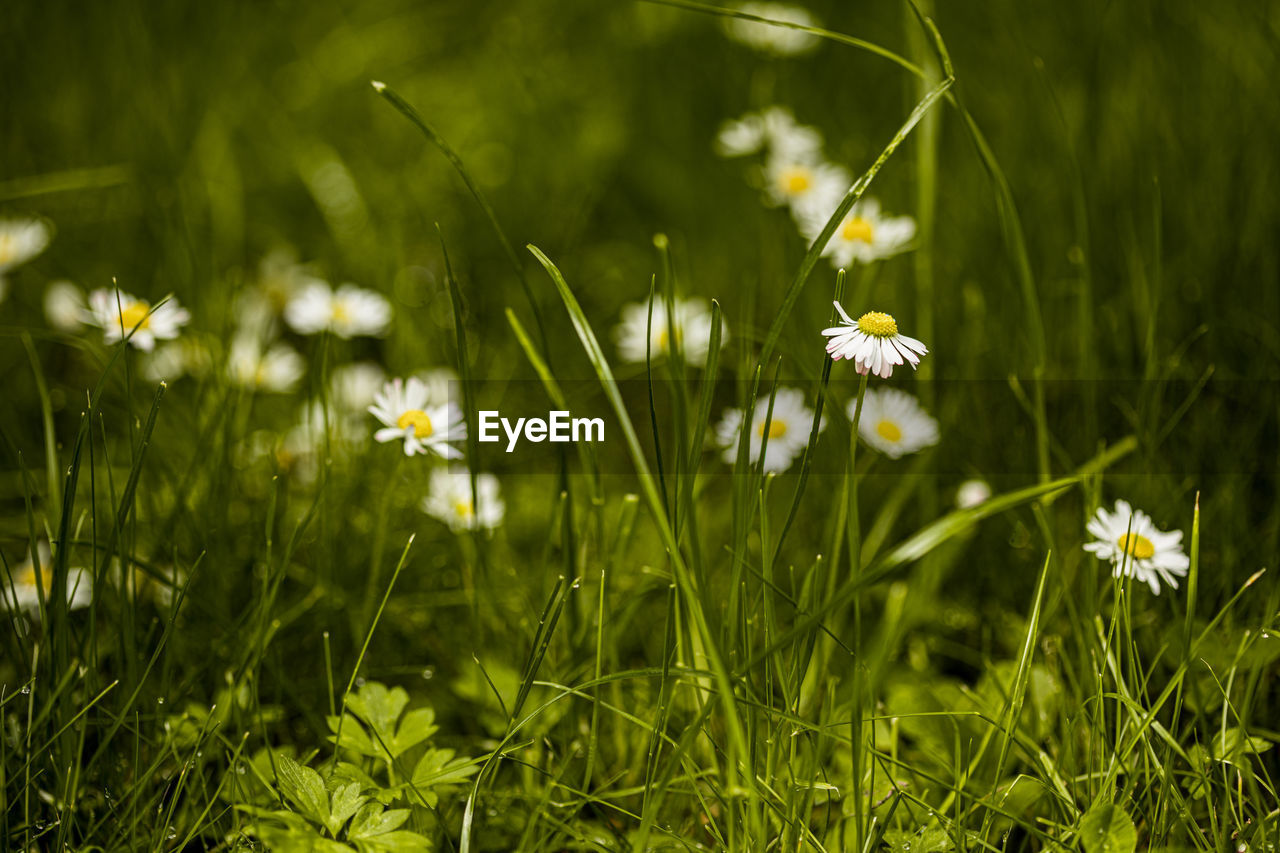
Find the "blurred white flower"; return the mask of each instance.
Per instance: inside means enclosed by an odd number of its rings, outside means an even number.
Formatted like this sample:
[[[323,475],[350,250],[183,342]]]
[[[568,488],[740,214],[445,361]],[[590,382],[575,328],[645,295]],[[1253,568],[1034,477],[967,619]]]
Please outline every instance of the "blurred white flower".
[[[255,390],[282,393],[293,391],[305,374],[306,363],[302,356],[285,344],[277,343],[266,347],[255,337],[248,335],[240,335],[232,342],[227,359],[228,376],[238,385]]]
[[[450,402],[457,402],[461,400],[461,389],[459,375],[450,367],[435,367],[420,371],[414,375],[424,384],[427,390],[427,400],[429,405],[438,405]]]
[[[46,290],[43,302],[44,312],[49,323],[54,329],[64,332],[77,332],[84,326],[85,316],[88,309],[84,294],[76,285],[69,281],[61,280],[50,284]]]
[[[764,120],[759,114],[749,113],[739,119],[726,121],[721,126],[716,139],[716,150],[721,156],[728,157],[744,156],[760,152],[766,143]]]
[[[1191,561],[1182,551],[1182,531],[1163,532],[1156,528],[1151,518],[1144,512],[1134,509],[1125,500],[1116,500],[1114,513],[1100,506],[1095,515],[1088,523],[1086,530],[1096,538],[1082,547],[1100,559],[1113,563],[1113,576],[1136,577],[1147,584],[1157,596],[1161,589],[1161,581],[1173,588],[1178,588],[1177,578],[1187,576]]]
[[[143,374],[146,379],[153,382],[171,382],[187,374],[198,376],[206,375],[212,366],[213,359],[208,349],[204,344],[190,336],[185,337],[158,346],[145,361],[143,367]]]
[[[454,466],[448,469],[436,469],[431,473],[428,496],[421,501],[421,509],[427,514],[445,523],[452,531],[475,530],[493,530],[502,523],[505,513],[505,506],[501,497],[499,482],[493,474],[479,473],[476,480],[476,504],[473,505],[469,471],[464,467]]]
[[[732,39],[759,51],[780,56],[795,56],[810,52],[818,46],[820,40],[818,36],[801,30],[737,18],[727,18],[724,23],[725,30]],[[748,2],[739,4],[732,8],[739,12],[761,18],[813,27],[819,27],[817,19],[804,8],[793,4],[766,2]]]
[[[375,432],[374,438],[381,443],[403,440],[405,455],[435,453],[447,459],[461,458],[462,454],[448,442],[465,440],[466,428],[460,408],[452,403],[429,405],[427,388],[423,382],[415,377],[410,377],[407,382],[398,378],[386,384],[368,409],[385,427]]]
[[[958,487],[956,495],[956,503],[959,508],[966,509],[980,505],[992,497],[992,489],[986,481],[979,479],[971,479],[964,482]]]
[[[846,268],[857,262],[865,263],[890,257],[907,249],[916,232],[916,223],[910,216],[888,217],[881,214],[879,203],[875,198],[864,198],[854,205],[835,230],[822,254],[837,268]],[[797,220],[804,235],[810,240],[817,239],[844,194],[843,188],[838,194],[800,207],[797,211]]]
[[[278,335],[278,322],[289,302],[303,285],[312,279],[304,266],[298,263],[296,254],[292,248],[278,248],[273,250],[260,261],[255,281],[237,296],[235,310],[236,324],[242,332],[255,334],[262,340],[271,340]]]
[[[775,104],[758,113],[763,124],[764,141],[771,155],[796,159],[808,158],[813,159],[821,159],[823,144],[822,134],[816,127],[799,123],[790,109]]]
[[[24,562],[13,568],[11,576],[12,586],[0,576],[0,598],[11,611],[23,611],[38,618],[41,590],[47,607],[52,594],[53,574],[52,554],[48,543],[42,540],[38,542],[36,551],[40,564],[40,577],[38,583],[34,561],[29,551]],[[84,568],[69,568],[67,576],[67,606],[70,611],[88,606],[92,599],[92,575]]]
[[[896,322],[892,316],[879,312],[868,312],[855,321],[849,316],[838,302],[833,302],[842,319],[841,326],[824,329],[822,333],[829,338],[826,350],[834,360],[851,359],[858,373],[863,374],[870,372],[883,378],[890,377],[894,366],[909,363],[914,369],[928,349],[921,341],[899,334]]]
[[[765,200],[772,206],[790,206],[797,217],[797,221],[808,216],[807,211],[819,207],[834,196],[837,201],[849,188],[851,180],[848,172],[842,167],[816,159],[809,155],[795,155],[785,152],[770,155],[763,169]]]
[[[754,463],[759,460],[762,446],[765,454],[763,469],[766,473],[785,471],[806,448],[814,417],[814,411],[806,406],[803,391],[791,388],[779,388],[774,398],[772,415],[769,419],[767,447],[764,438],[770,401],[767,396],[757,400],[752,418],[749,460]],[[724,448],[722,458],[731,465],[736,463],[742,425],[742,410],[735,408],[726,411],[716,429],[717,443]],[[819,429],[825,428],[825,422],[820,422]]]
[[[650,326],[648,303],[628,303],[622,307],[620,323],[614,328],[614,336],[622,360],[631,363],[645,363],[646,351],[650,349],[654,360],[669,354],[670,333],[665,301],[657,297],[653,302],[652,321]],[[695,298],[676,298],[675,303],[674,329],[676,337],[685,361],[695,366],[705,365],[712,328],[712,313],[710,305],[706,300]],[[720,345],[723,349],[728,339],[728,332],[722,316]]]
[[[7,288],[6,273],[38,256],[48,245],[52,238],[52,228],[45,220],[28,217],[19,219],[0,220],[0,301],[4,298]]]
[[[373,403],[386,381],[385,371],[377,363],[361,362],[341,366],[335,369],[330,378],[331,399],[337,410],[363,412]]]
[[[936,445],[939,440],[938,422],[927,413],[914,396],[902,391],[890,388],[878,391],[868,388],[865,393],[862,412],[859,424],[859,435],[868,445],[893,459]],[[857,402],[855,398],[848,403],[847,410],[850,420],[854,417]]]
[[[344,339],[359,336],[380,336],[386,333],[391,319],[391,305],[383,296],[371,290],[360,288],[352,284],[344,284],[335,291],[323,280],[311,279],[305,282],[284,308],[284,317],[290,327],[300,334],[311,335],[327,330]]]
[[[117,289],[96,289],[89,296],[89,311],[85,316],[86,322],[103,328],[105,343],[109,345],[119,341],[131,332],[130,343],[137,348],[149,352],[154,349],[157,340],[168,340],[177,338],[182,327],[190,321],[190,313],[171,298],[152,310],[150,303]]]

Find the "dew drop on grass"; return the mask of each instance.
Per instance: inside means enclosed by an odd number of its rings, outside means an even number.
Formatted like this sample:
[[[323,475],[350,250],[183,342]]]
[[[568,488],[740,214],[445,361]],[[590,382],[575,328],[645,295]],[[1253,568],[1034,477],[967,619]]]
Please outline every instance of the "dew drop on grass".
[[[425,680],[431,680],[434,676],[434,668],[430,667],[426,667],[422,672],[422,678]]]
[[[246,768],[243,764],[238,764],[236,767],[236,773],[239,775],[245,775],[247,771]]]
[[[355,683],[357,687],[363,687],[367,681],[362,677],[358,677]]]
[[[157,704],[162,705],[163,705],[165,701],[163,697],[159,697],[158,699],[157,697]]]

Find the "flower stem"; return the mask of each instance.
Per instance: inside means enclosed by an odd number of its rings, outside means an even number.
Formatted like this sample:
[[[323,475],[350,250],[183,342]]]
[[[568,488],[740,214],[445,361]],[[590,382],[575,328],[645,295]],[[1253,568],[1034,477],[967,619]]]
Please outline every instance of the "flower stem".
[[[847,533],[847,541],[849,552],[849,568],[851,573],[857,573],[861,567],[861,541],[858,511],[858,484],[855,467],[859,427],[869,377],[868,373],[861,376],[854,415],[851,424],[851,428],[847,471],[848,485],[848,504],[846,517]]]

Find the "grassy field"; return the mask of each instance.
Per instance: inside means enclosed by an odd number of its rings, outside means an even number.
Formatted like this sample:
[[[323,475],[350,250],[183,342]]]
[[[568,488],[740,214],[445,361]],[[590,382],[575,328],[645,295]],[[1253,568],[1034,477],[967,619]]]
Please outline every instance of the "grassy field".
[[[1280,584],[1280,250],[1280,10],[1266,2],[905,2],[707,5],[693,0],[492,0],[178,4],[15,0],[0,6],[0,610],[0,835],[11,850],[878,851],[1194,850],[1275,853],[1280,845]],[[563,409],[604,423],[602,443],[481,442],[478,412],[516,419]]]

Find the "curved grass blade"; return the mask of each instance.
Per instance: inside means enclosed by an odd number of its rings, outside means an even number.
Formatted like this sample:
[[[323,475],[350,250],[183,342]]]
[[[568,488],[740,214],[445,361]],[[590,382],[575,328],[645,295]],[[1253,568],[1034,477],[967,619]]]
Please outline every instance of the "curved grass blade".
[[[709,626],[698,585],[685,563],[672,529],[666,520],[663,504],[612,372],[586,317],[567,283],[554,263],[536,247],[531,245],[529,249],[543,266],[555,284],[585,351],[617,416],[643,492],[663,544],[667,548],[677,583],[712,672],[722,709],[730,747],[726,761],[726,782],[729,789],[736,789],[739,776],[736,757],[748,755],[745,736],[737,711],[733,680]]]
[[[502,227],[494,210],[467,170],[460,157],[449,144],[421,115],[415,108],[384,83],[379,81],[371,81],[374,90],[417,127],[446,158],[457,172],[488,220],[505,254],[518,276],[534,317],[544,350],[549,355],[549,342],[542,317],[520,259]]]

